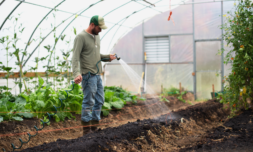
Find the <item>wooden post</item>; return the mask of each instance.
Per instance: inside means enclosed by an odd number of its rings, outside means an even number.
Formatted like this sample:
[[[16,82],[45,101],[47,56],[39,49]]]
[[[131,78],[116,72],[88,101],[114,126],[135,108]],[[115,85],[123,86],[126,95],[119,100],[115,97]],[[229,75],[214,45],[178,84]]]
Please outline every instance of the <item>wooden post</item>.
[[[214,84],[212,84],[212,88],[213,94],[212,93],[213,99],[215,97],[215,93]]]
[[[180,95],[182,91],[181,85],[181,81],[179,84]]]
[[[141,89],[144,75],[144,72],[142,72],[142,75],[139,87],[138,95],[139,93],[141,96]]]
[[[163,94],[163,84],[161,84],[161,94]]]

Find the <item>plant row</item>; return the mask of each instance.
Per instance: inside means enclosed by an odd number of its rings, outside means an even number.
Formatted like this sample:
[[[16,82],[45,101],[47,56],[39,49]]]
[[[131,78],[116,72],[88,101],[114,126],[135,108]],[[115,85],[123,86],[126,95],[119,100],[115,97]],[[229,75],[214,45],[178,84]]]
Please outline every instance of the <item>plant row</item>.
[[[44,80],[40,77],[38,77],[39,85],[35,91],[29,93],[23,92],[17,96],[13,96],[8,92],[0,92],[0,122],[14,120],[19,121],[23,121],[23,118],[34,118],[32,117],[40,118],[47,122],[48,118],[46,113],[54,114],[55,110],[54,106],[61,106],[58,110],[57,114],[52,117],[56,122],[63,121],[67,118],[69,119],[74,118],[73,113],[77,114],[81,114],[83,97],[83,93],[80,85],[74,83],[74,89],[67,94],[64,90],[72,90],[72,84],[65,88],[60,89],[56,91],[53,89],[51,84],[44,85]],[[137,96],[132,94],[121,88],[112,86],[114,87],[104,87],[105,96],[105,100],[104,104],[102,108],[102,115],[107,116],[110,110],[115,109],[119,110],[123,108],[126,103],[129,102],[135,104],[137,103]],[[66,99],[67,100],[62,100],[62,107],[60,99]],[[143,98],[138,98],[141,100],[146,100]]]

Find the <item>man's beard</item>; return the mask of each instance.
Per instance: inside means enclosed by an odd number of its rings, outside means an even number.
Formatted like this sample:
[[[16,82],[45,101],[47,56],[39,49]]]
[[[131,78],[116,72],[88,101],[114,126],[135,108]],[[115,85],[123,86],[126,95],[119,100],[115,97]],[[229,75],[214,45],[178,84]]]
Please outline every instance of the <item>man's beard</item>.
[[[95,30],[95,28],[93,28],[91,32],[92,32],[93,35],[98,35],[98,34]]]

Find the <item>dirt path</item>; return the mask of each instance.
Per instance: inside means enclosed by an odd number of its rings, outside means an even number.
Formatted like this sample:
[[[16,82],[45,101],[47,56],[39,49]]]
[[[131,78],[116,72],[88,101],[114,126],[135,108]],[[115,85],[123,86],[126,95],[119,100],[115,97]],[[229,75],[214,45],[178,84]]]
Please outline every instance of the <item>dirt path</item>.
[[[58,140],[54,142],[31,148],[25,149],[26,152],[33,151],[89,151],[93,152],[102,151],[124,151],[134,152],[141,151],[145,152],[158,151],[178,151],[184,148],[197,146],[199,141],[205,138],[206,132],[207,131],[217,127],[223,123],[220,120],[224,118],[227,114],[223,109],[223,105],[214,101],[209,101],[202,104],[198,104],[172,113],[171,115],[175,117],[175,121],[170,119],[167,114],[154,119],[137,120],[136,122],[130,123],[117,127],[103,129],[76,139],[68,140]]]

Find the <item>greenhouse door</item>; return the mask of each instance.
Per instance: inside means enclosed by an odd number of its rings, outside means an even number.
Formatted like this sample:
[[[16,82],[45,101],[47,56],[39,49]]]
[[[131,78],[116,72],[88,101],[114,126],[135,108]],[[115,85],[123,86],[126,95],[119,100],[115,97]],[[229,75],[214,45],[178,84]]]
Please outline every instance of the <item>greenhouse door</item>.
[[[215,41],[195,41],[196,45],[196,95],[197,99],[210,99],[211,97],[212,88],[212,84],[214,85],[215,91],[221,91],[221,57],[222,56],[218,55],[218,50],[220,50],[221,46],[221,41],[217,40]]]

